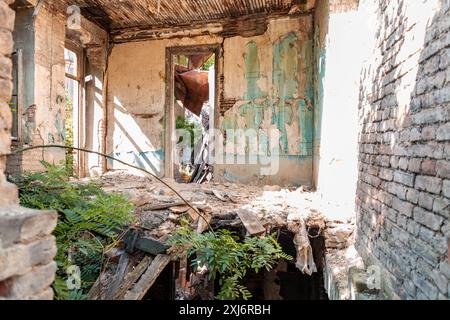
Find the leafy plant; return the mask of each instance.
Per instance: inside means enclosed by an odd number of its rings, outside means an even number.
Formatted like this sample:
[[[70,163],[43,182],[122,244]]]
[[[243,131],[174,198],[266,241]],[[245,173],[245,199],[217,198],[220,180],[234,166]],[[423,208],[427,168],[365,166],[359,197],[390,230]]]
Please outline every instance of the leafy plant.
[[[66,116],[65,125],[65,145],[68,147],[74,147],[74,139],[73,116],[73,112],[74,108],[73,104],[73,100],[68,90],[66,90],[66,105],[65,112]],[[72,175],[74,171],[74,161],[75,161],[72,149],[65,149],[66,157],[66,169],[69,175]]]
[[[106,249],[117,241],[119,236],[125,225],[132,223],[134,219],[132,214],[133,206],[127,202],[123,196],[104,192],[99,186],[93,183],[70,183],[68,173],[65,166],[56,166],[42,161],[46,171],[42,173],[26,173],[13,180],[19,186],[21,206],[39,209],[55,209],[58,213],[58,223],[54,232],[58,250],[56,260],[58,267],[56,279],[53,285],[56,299],[62,300],[71,299],[84,299],[87,293],[99,275],[103,262],[103,255]],[[67,270],[71,266],[79,266],[81,286],[75,290],[69,290],[66,282],[70,275]]]
[[[209,68],[215,64],[215,56],[214,54],[203,64],[204,65],[200,68],[205,71],[209,71]]]
[[[191,139],[190,146],[192,149],[195,145],[195,139],[201,136],[202,129],[201,128],[197,123],[189,121],[188,119],[179,116],[176,120],[176,129],[182,130],[181,129],[188,131],[190,134]],[[179,142],[177,143],[182,143],[182,138],[181,136]]]
[[[185,250],[188,256],[196,254],[196,258],[193,260],[192,265],[196,271],[200,266],[206,266],[209,272],[208,277],[212,280],[218,276],[221,288],[216,298],[222,300],[235,300],[241,298],[245,300],[251,299],[251,294],[247,288],[239,283],[251,269],[257,273],[264,269],[271,270],[280,259],[292,260],[293,258],[282,251],[281,247],[275,239],[273,235],[266,236],[262,238],[256,238],[246,237],[241,243],[238,236],[227,230],[220,230],[216,232],[209,231],[203,234],[197,233],[187,226],[183,226],[178,231],[168,242]]]

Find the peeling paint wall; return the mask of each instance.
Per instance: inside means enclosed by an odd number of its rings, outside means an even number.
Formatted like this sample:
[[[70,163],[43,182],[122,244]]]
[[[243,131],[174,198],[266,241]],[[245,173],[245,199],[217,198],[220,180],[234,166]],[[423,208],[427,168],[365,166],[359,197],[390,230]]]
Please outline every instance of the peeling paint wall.
[[[228,154],[232,153],[235,157],[234,162],[243,164],[225,164],[216,166],[216,177],[220,180],[236,180],[247,183],[251,182],[286,185],[311,185],[312,175],[314,93],[312,18],[308,16],[296,19],[277,19],[269,22],[267,31],[264,35],[247,38],[241,37],[227,38],[224,42],[224,95],[226,99],[235,99],[236,103],[219,118],[218,128],[223,131],[241,129],[254,129],[259,135],[257,150],[252,150],[248,141],[244,151],[226,149]],[[279,148],[279,169],[274,175],[261,175],[261,156],[271,155]],[[276,137],[273,141],[270,136]]]
[[[235,157],[255,158],[243,165],[215,165],[216,180],[234,180],[245,182],[280,184],[311,185],[314,125],[313,116],[315,92],[314,83],[314,63],[312,25],[312,17],[305,16],[300,18],[271,20],[265,33],[259,36],[222,38],[214,36],[202,36],[190,38],[153,40],[120,44],[114,47],[109,59],[108,76],[108,120],[107,153],[133,164],[144,167],[162,176],[164,172],[165,91],[166,87],[165,63],[167,47],[222,43],[223,55],[221,70],[223,99],[237,102],[219,116],[216,127],[224,132],[228,129],[253,129],[261,133],[260,146],[268,154],[276,148],[280,148],[280,170],[273,175],[260,177],[261,165],[248,163],[259,163],[260,156],[251,152],[233,153]],[[271,143],[268,134],[272,128],[279,136],[278,140]],[[123,168],[114,163],[109,163],[109,168]]]

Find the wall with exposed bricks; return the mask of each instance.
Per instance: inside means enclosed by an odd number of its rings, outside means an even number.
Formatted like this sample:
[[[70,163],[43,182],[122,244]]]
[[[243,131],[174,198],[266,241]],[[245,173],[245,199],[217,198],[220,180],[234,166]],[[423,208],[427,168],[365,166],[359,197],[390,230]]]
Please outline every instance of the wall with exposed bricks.
[[[382,286],[390,298],[413,299],[450,299],[450,268],[448,258],[450,227],[450,17],[450,0],[406,1],[364,1],[360,3],[359,11],[366,16],[367,37],[371,43],[360,78],[359,126],[359,174],[357,190],[357,249],[364,258],[367,265],[375,264],[382,268]]]
[[[53,299],[53,292],[50,286],[54,280],[56,269],[56,264],[53,260],[56,253],[55,239],[51,234],[56,225],[57,214],[52,211],[45,212],[18,207],[18,199],[17,188],[6,181],[4,173],[6,165],[6,155],[10,153],[11,141],[10,131],[12,119],[9,104],[12,91],[12,84],[11,73],[12,67],[11,56],[13,49],[13,39],[12,35],[15,13],[8,5],[13,1],[7,0],[0,0],[0,196],[0,299]]]

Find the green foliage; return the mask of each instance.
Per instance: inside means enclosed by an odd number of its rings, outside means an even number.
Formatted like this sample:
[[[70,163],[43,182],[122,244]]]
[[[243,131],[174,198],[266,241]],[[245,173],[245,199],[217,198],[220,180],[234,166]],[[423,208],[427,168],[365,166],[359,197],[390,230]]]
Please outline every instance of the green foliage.
[[[191,147],[192,149],[195,145],[196,138],[200,137],[201,135],[202,130],[201,126],[194,122],[192,122],[183,117],[178,116],[176,120],[176,129],[182,130],[181,129],[187,130],[190,134],[191,140]],[[177,143],[182,143],[182,138],[181,136],[179,142]]]
[[[273,235],[267,236],[262,238],[250,237],[245,238],[243,242],[239,242],[239,237],[226,230],[212,231],[200,234],[192,230],[187,226],[183,226],[170,240],[171,244],[183,248],[189,256],[196,254],[196,258],[193,262],[194,270],[201,266],[206,266],[209,272],[209,278],[213,279],[218,275],[221,289],[216,298],[222,300],[249,299],[251,295],[247,288],[239,283],[245,276],[248,270],[252,270],[257,273],[264,269],[271,270],[280,259],[292,260],[292,257],[284,253]]]
[[[64,300],[69,299],[84,299],[86,294],[100,274],[103,261],[103,254],[106,248],[115,243],[124,226],[135,221],[132,214],[133,206],[122,196],[114,194],[108,194],[101,190],[99,186],[92,183],[69,183],[66,167],[61,167],[42,162],[46,170],[42,173],[27,173],[14,179],[20,190],[20,201],[22,206],[40,209],[55,209],[58,213],[58,223],[54,232],[58,249],[56,260],[58,267],[56,280],[53,286],[56,294],[56,299]],[[67,272],[69,266],[76,266],[80,268],[81,287],[77,290],[69,290],[65,281],[71,276]]]
[[[66,116],[65,123],[65,145],[68,147],[74,147],[74,139],[73,116],[73,110],[74,110],[72,98],[68,90],[66,90],[66,105],[65,112]],[[66,152],[66,169],[69,175],[72,175],[74,171],[74,160],[73,151],[70,149],[66,149],[65,154]]]
[[[205,71],[209,71],[209,68],[215,64],[215,56],[214,54],[203,64],[204,65],[200,68]]]

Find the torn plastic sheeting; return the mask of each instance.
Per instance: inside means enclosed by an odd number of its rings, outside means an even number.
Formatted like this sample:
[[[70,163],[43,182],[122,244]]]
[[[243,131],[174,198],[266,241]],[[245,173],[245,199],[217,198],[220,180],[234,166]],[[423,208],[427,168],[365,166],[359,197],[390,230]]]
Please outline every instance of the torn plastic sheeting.
[[[295,233],[294,240],[294,244],[296,248],[297,258],[296,263],[296,267],[300,270],[305,274],[311,275],[316,272],[317,272],[317,268],[314,259],[311,245],[309,239],[307,230],[303,219],[299,220],[289,221],[288,227],[291,232]]]

